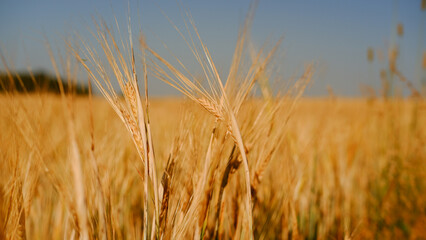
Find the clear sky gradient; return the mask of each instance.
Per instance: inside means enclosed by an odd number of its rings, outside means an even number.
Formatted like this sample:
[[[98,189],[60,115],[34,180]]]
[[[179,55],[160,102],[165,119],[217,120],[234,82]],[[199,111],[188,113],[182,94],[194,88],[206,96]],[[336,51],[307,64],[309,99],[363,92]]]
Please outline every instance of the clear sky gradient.
[[[419,89],[421,72],[419,59],[426,46],[426,11],[420,11],[421,0],[398,1],[394,0],[359,0],[355,1],[327,0],[282,1],[274,0],[259,1],[252,29],[252,38],[255,45],[259,46],[267,39],[273,41],[284,35],[279,64],[286,78],[298,73],[306,63],[314,62],[318,68],[314,83],[308,91],[307,95],[327,95],[327,86],[333,88],[335,95],[348,96],[360,95],[360,84],[369,84],[379,91],[380,87],[379,71],[386,65],[377,61],[377,53],[373,65],[368,64],[366,53],[368,47],[385,52],[386,58],[387,49],[392,42],[398,42],[400,49],[399,68]],[[125,26],[128,13],[128,0],[115,1],[111,0],[0,0],[0,48],[8,60],[9,64],[13,63],[15,69],[25,69],[28,64],[35,70],[53,70],[44,43],[45,35],[55,48],[62,48],[64,38],[74,32],[78,32],[83,38],[92,39],[87,28],[92,26],[92,17],[100,16],[112,24],[112,16],[117,16],[118,21]],[[229,67],[237,37],[238,30],[251,1],[233,0],[210,1],[182,0],[182,5],[190,11],[200,32],[218,67],[226,72]],[[156,40],[156,36],[165,42],[174,53],[185,61],[191,57],[179,36],[160,11],[164,11],[176,25],[182,26],[183,22],[178,1],[130,0],[130,14],[136,34],[142,28],[150,46],[161,51],[162,45]],[[156,79],[151,81],[151,93],[158,95],[167,95],[176,92]],[[404,24],[404,34],[402,38],[396,38],[396,23]]]

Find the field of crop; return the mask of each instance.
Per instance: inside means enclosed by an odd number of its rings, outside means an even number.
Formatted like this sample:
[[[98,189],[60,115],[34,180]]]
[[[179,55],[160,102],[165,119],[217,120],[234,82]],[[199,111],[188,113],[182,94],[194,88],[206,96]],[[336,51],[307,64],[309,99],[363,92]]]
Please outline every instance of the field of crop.
[[[426,121],[426,103],[413,100],[315,99],[300,99],[287,123],[290,99],[278,99],[269,105],[258,98],[244,103],[237,117],[245,144],[251,179],[253,211],[253,230],[255,239],[335,238],[340,239],[392,238],[421,239],[425,238],[425,188],[426,130],[423,125]],[[144,168],[130,135],[114,112],[103,99],[80,97],[71,100],[74,123],[72,140],[67,129],[68,117],[58,96],[42,94],[26,96],[13,95],[1,97],[0,126],[1,178],[1,214],[2,238],[15,239],[19,236],[34,239],[75,238],[87,230],[90,238],[142,239],[144,235]],[[183,99],[153,99],[150,105],[150,119],[158,180],[163,186],[158,230],[163,239],[188,238],[203,238],[238,239],[247,237],[244,180],[240,155],[232,139],[221,125],[215,125],[215,119],[199,106]],[[79,186],[84,193],[82,215],[79,215]],[[153,194],[148,200],[149,218],[153,217]],[[76,158],[80,161],[81,171],[74,171]],[[204,169],[207,158],[211,158],[206,174]],[[75,172],[80,172],[81,176],[76,178]],[[192,212],[194,204],[198,207]]]
[[[46,50],[50,57],[55,78],[42,73],[21,75],[15,72],[7,58],[0,52],[5,72],[0,75],[0,239],[217,239],[426,239],[426,109],[425,94],[407,79],[399,67],[397,49],[390,49],[386,69],[381,69],[382,87],[380,95],[366,85],[369,97],[347,98],[337,97],[332,93],[321,98],[310,98],[303,95],[315,76],[316,64],[307,64],[290,79],[283,79],[275,57],[282,39],[272,45],[266,43],[257,49],[250,44],[250,30],[255,8],[254,3],[240,29],[228,76],[224,76],[217,68],[190,15],[183,11],[184,30],[171,23],[188,47],[199,69],[188,68],[176,55],[166,57],[147,43],[143,33],[135,37],[129,20],[126,38],[120,34],[118,24],[111,28],[102,20],[94,20],[93,40],[76,35],[74,40],[67,39],[65,48],[56,53],[48,43]],[[180,92],[184,97],[151,97],[148,87],[151,81],[162,81]],[[412,94],[405,98],[392,83],[397,82]],[[86,88],[76,84],[83,71],[88,80]],[[368,61],[373,61],[373,50],[368,48]]]

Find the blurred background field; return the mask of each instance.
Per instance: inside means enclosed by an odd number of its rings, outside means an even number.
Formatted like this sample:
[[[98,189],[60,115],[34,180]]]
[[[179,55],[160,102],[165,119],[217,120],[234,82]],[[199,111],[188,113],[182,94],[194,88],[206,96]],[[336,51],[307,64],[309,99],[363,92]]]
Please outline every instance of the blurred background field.
[[[257,201],[254,206],[254,235],[256,239],[318,238],[391,239],[425,239],[425,204],[426,131],[423,126],[426,121],[426,106],[424,101],[401,100],[330,99],[301,99],[284,131],[274,133],[283,136],[282,142],[271,158],[256,192]],[[35,96],[16,96],[11,100],[3,96],[1,100],[1,154],[2,217],[11,212],[2,223],[4,234],[26,235],[29,239],[64,238],[75,237],[76,218],[73,214],[74,203],[70,161],[67,155],[67,133],[63,130],[66,120],[57,97],[50,95]],[[118,239],[139,239],[142,220],[142,182],[138,172],[142,167],[129,135],[111,109],[104,100],[96,98],[93,103],[94,135],[94,155],[99,166],[99,176],[107,198],[111,236]],[[177,158],[171,193],[179,196],[170,200],[171,208],[188,200],[199,177],[213,119],[197,106],[185,100],[169,99],[154,99],[151,103],[151,116],[153,137],[158,171],[163,171],[170,156]],[[87,103],[89,99],[80,97],[75,100],[75,127],[84,171],[89,221],[93,239],[97,238],[96,195],[93,170],[90,165],[90,111]],[[223,210],[221,238],[234,238],[237,231],[239,193],[236,189],[240,181],[235,175],[229,181]],[[239,119],[247,145],[252,147],[248,156],[252,169],[256,169],[257,155],[266,149],[269,139],[248,137],[244,130],[252,117],[242,113]],[[259,105],[255,101],[243,106],[246,112],[259,113]],[[207,229],[211,237],[215,220],[210,218]],[[23,219],[25,219],[25,228],[10,229]],[[283,118],[277,117],[273,124],[282,124]],[[214,214],[215,199],[209,213]],[[220,181],[220,173],[214,181]]]

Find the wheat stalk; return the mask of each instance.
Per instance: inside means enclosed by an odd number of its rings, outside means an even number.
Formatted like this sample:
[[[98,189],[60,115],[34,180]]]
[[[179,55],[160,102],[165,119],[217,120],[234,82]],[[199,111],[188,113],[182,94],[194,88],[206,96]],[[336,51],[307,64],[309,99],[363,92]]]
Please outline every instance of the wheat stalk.
[[[141,102],[139,89],[137,83],[137,79],[133,46],[129,18],[129,37],[130,45],[129,50],[131,58],[129,67],[111,31],[103,24],[100,25],[96,23],[97,31],[95,36],[97,41],[101,46],[103,51],[112,70],[116,80],[124,94],[126,105],[119,103],[117,94],[112,86],[110,78],[106,72],[107,67],[101,61],[97,53],[93,51],[91,47],[82,41],[86,51],[81,53],[75,48],[70,46],[76,58],[87,71],[89,75],[126,127],[131,134],[132,138],[145,169],[144,188],[145,199],[144,206],[145,211],[144,232],[144,239],[148,239],[148,201],[149,197],[148,182],[150,177],[153,186],[155,211],[153,216],[155,220],[152,225],[154,230],[158,230],[159,218],[159,206],[160,202],[159,198],[155,163],[151,133],[148,114],[148,107],[145,115]],[[147,74],[144,74],[146,91],[145,89],[145,94],[147,94]],[[151,237],[158,237],[158,231],[151,233]],[[89,66],[84,59],[89,59],[92,66]],[[148,96],[146,96],[146,107],[148,104]],[[126,49],[123,42],[122,40],[122,49]]]

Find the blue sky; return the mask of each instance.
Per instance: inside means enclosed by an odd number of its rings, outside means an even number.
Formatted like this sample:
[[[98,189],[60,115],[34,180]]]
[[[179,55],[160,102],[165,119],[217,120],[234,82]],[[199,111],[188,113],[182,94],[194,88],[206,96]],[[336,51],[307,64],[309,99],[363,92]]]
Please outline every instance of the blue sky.
[[[384,67],[384,63],[379,63],[376,58],[373,64],[369,65],[366,59],[366,49],[371,46],[376,50],[381,49],[385,54],[392,41],[398,41],[400,48],[399,68],[419,88],[420,65],[419,59],[426,46],[426,12],[420,10],[421,0],[406,1],[364,0],[355,1],[327,0],[284,1],[267,0],[259,2],[252,30],[252,38],[255,45],[259,46],[267,39],[273,41],[284,35],[278,64],[285,78],[298,74],[306,63],[314,62],[318,68],[314,83],[308,91],[308,95],[327,95],[327,86],[332,87],[336,95],[351,96],[360,94],[359,85],[366,84],[373,86],[376,90],[380,89],[379,70]],[[34,69],[42,69],[51,72],[51,64],[43,43],[45,34],[56,50],[63,48],[63,39],[73,32],[77,32],[85,39],[91,38],[87,28],[92,25],[92,17],[100,16],[112,24],[112,16],[117,16],[118,21],[125,25],[128,12],[128,1],[76,0],[72,1],[56,0],[1,0],[0,5],[0,48],[15,69],[25,69],[28,64]],[[211,1],[182,0],[182,5],[190,11],[205,42],[219,68],[226,72],[232,57],[232,53],[236,42],[238,29],[251,2],[242,0],[228,1],[223,0]],[[161,13],[163,10],[176,24],[181,26],[183,22],[177,1],[130,0],[130,13],[136,33],[141,27],[147,37],[148,44],[161,51],[162,46],[156,39],[155,35],[164,40],[176,55],[190,62],[191,56],[177,33]],[[153,79],[150,87],[153,94],[164,95],[175,93],[171,88]],[[404,24],[404,36],[400,39],[395,38],[396,23]]]

